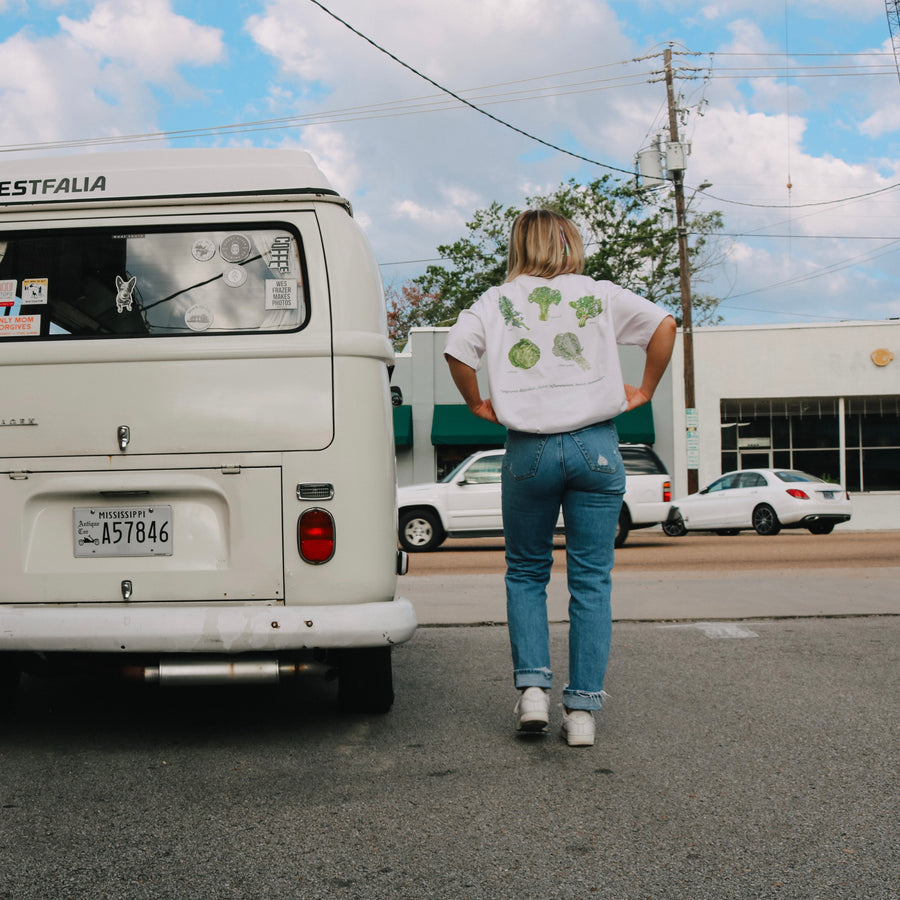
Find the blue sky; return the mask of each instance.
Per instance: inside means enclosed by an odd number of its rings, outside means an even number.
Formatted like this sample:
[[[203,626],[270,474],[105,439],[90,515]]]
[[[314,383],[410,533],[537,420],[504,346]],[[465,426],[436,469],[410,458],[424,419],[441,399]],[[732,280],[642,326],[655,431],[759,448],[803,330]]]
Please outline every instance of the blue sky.
[[[417,70],[527,132],[593,159],[631,172],[635,156],[666,126],[665,87],[659,77],[664,47],[673,46],[683,100],[682,135],[692,142],[686,178],[689,190],[708,180],[713,187],[694,196],[694,209],[721,209],[725,222],[719,263],[697,289],[722,297],[720,312],[728,324],[823,322],[900,317],[900,87],[883,0],[572,0],[563,7],[537,0],[331,0],[323,5]],[[548,192],[569,178],[590,180],[608,171],[540,146],[457,103],[358,37],[309,0],[107,0],[93,3],[62,0],[0,0],[0,157],[80,151],[57,142],[151,134],[150,141],[128,141],[117,149],[174,146],[301,146],[311,151],[337,189],[349,197],[376,250],[387,285],[400,285],[437,257],[436,247],[462,236],[472,212],[493,202],[522,205],[526,196]],[[170,133],[196,129],[188,138]]]

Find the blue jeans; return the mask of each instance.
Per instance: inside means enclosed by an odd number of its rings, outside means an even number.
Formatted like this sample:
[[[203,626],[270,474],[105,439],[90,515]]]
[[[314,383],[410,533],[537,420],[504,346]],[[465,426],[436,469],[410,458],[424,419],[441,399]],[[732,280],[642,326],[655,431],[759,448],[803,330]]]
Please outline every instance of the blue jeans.
[[[506,550],[507,612],[516,688],[535,686],[549,688],[552,684],[546,592],[551,573],[554,531],[562,508],[566,535],[567,578],[569,593],[569,683],[563,691],[564,705],[570,709],[600,709],[611,638],[611,575],[616,527],[625,488],[625,471],[618,449],[618,436],[613,422],[605,422],[573,432],[545,435],[509,431],[502,473],[502,505]]]

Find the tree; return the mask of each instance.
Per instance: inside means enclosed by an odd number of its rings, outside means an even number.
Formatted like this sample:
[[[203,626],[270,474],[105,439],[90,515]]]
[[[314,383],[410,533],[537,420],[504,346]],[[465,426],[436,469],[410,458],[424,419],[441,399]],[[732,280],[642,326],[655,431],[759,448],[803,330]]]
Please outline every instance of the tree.
[[[670,196],[660,198],[651,191],[615,181],[608,174],[584,186],[570,179],[549,195],[526,198],[526,208],[548,208],[570,218],[579,226],[585,245],[585,274],[596,279],[613,281],[669,309],[680,324],[681,308],[677,236]],[[448,267],[432,265],[412,284],[430,298],[426,320],[417,324],[452,324],[461,310],[468,307],[489,287],[502,283],[506,275],[506,255],[511,225],[521,209],[494,204],[476,212],[467,226],[469,233],[452,244],[438,246],[439,253],[451,263]],[[718,261],[714,238],[723,226],[720,212],[688,214],[687,226],[692,238],[689,250],[693,283],[702,282],[702,274]],[[722,320],[716,311],[719,300],[696,292],[693,298],[693,324],[715,324]]]
[[[415,284],[402,285],[399,292],[395,285],[386,285],[385,291],[388,331],[389,338],[397,351],[406,343],[409,328],[417,326],[441,324],[440,315],[442,307],[440,297],[435,293],[427,293]]]

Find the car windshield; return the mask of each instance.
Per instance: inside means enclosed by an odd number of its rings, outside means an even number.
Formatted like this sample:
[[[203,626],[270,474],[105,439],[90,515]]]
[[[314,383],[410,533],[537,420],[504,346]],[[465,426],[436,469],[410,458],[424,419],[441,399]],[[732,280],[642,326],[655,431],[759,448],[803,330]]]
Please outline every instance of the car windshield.
[[[471,457],[467,457],[446,475],[441,479],[440,483],[451,483],[465,466],[469,463]]]
[[[807,482],[823,482],[820,478],[800,471],[788,470],[779,470],[774,473],[780,480],[788,483]]]

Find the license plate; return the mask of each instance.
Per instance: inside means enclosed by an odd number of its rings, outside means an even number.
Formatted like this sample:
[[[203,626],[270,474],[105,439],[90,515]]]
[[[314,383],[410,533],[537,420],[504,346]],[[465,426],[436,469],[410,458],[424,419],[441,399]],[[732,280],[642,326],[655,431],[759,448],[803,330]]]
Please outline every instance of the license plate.
[[[834,499],[835,495],[835,492],[831,491],[827,491],[823,492],[824,499],[829,500]]]
[[[136,507],[86,507],[73,509],[74,539],[74,557],[122,557],[171,556],[173,552],[173,526],[172,507],[168,505]]]

